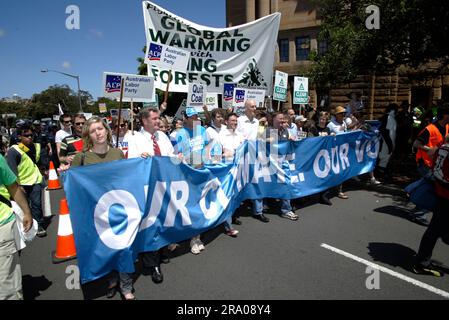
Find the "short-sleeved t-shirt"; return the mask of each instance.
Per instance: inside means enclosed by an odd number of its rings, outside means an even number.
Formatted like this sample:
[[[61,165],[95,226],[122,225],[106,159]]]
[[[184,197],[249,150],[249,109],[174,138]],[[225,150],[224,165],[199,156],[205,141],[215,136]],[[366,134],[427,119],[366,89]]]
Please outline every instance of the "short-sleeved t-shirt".
[[[0,157],[0,185],[2,188],[10,185],[16,182],[17,178],[15,174],[13,172],[9,167],[5,159],[1,154]],[[0,211],[0,225],[6,224],[14,219],[14,215],[12,209],[11,209],[9,214],[2,214]]]
[[[185,127],[179,130],[177,136],[177,152],[183,154],[185,161],[189,164],[194,165],[198,165],[202,164],[203,157],[205,150],[206,145],[209,143],[205,127],[200,126],[196,126],[195,131]]]

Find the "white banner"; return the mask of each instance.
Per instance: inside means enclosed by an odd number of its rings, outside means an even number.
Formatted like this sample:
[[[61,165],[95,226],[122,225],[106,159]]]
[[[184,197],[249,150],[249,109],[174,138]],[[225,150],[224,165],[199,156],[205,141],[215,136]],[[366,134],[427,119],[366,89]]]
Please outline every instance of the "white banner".
[[[188,82],[200,82],[205,84],[208,92],[223,93],[223,82],[234,82],[244,87],[268,90],[272,85],[272,80],[275,50],[281,14],[275,13],[249,23],[229,28],[215,28],[198,25],[174,14],[148,1],[144,1],[143,6],[147,44],[152,43],[185,49],[191,53],[187,74],[179,71],[174,71],[172,80],[169,89],[175,92],[188,92]],[[169,78],[169,70],[148,65],[148,75],[155,77],[155,87],[165,91],[166,85]]]
[[[302,77],[294,77],[294,95],[293,104],[307,104],[308,102],[308,78]]]
[[[121,79],[124,79],[123,101],[146,102],[154,101],[155,91],[154,82],[154,78],[130,74],[115,73],[109,72],[103,72],[103,96],[112,99],[120,99],[121,83]]]
[[[173,70],[181,71],[185,73],[188,65],[190,56],[190,52],[185,50],[180,49],[175,47],[171,47],[154,43],[149,43],[147,47],[147,51],[145,57],[145,63],[162,68]]]

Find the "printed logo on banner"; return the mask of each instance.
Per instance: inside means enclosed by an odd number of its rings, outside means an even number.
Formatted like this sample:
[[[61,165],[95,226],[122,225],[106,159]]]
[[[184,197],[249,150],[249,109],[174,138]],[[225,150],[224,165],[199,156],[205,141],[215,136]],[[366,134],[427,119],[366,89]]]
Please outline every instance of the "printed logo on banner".
[[[235,102],[238,103],[240,103],[244,102],[245,94],[245,90],[236,90],[235,98]]]
[[[109,93],[116,92],[120,92],[121,90],[121,81],[122,77],[119,75],[106,75],[106,92]]]
[[[150,43],[150,47],[148,52],[148,56],[149,60],[154,61],[160,61],[160,60],[162,53],[162,46],[154,43]]]

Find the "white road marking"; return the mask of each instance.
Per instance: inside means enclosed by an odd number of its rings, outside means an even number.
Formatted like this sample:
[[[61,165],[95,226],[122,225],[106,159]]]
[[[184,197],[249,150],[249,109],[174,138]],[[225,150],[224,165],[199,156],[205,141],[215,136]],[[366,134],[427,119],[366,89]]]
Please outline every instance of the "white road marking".
[[[321,246],[322,247],[336,253],[371,267],[372,268],[377,269],[392,276],[400,279],[410,283],[416,286],[424,289],[448,299],[449,299],[449,292],[447,292],[427,284],[401,274],[379,265],[358,257],[346,252],[339,249],[323,243]]]

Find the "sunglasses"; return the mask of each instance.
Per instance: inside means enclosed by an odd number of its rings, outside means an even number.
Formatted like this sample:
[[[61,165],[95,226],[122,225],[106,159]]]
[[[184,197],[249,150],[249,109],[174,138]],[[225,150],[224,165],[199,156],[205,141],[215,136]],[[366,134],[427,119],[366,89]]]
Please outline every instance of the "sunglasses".
[[[70,124],[73,122],[70,120],[68,121],[62,121],[66,124]]]
[[[122,128],[124,128],[128,125],[124,124],[121,124],[118,126]],[[116,124],[115,128],[117,128],[118,127]]]
[[[23,134],[20,136],[24,137],[28,137],[27,138],[33,137],[33,136],[32,132],[31,134]]]
[[[80,126],[84,125],[86,123],[84,122],[76,122],[75,125]]]

